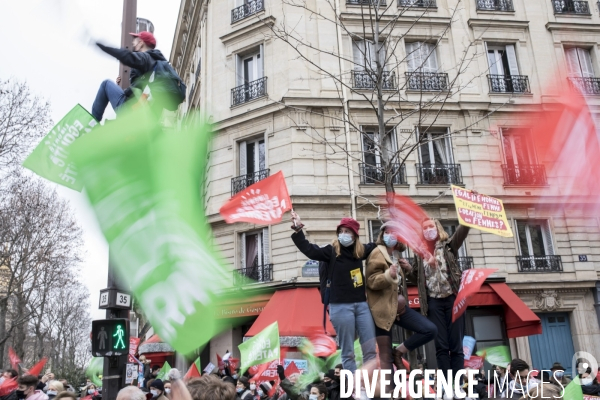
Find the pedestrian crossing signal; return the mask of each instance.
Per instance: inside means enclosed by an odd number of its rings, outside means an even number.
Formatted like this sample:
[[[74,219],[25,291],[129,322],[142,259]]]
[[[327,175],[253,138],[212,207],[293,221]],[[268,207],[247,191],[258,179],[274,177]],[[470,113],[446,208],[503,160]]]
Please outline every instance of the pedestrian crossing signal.
[[[105,320],[96,320],[92,321],[92,353],[94,357],[117,356],[128,354],[129,350],[129,320],[125,319],[107,319]]]

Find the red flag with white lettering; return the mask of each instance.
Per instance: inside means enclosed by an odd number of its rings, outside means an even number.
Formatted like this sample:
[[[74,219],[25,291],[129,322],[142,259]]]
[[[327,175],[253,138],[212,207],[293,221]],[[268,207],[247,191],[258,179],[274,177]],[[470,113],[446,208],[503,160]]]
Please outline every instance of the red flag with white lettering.
[[[468,305],[468,298],[479,290],[487,277],[498,269],[469,269],[464,271],[463,270],[460,287],[453,306],[452,321],[453,322],[464,313]]]
[[[235,195],[222,206],[219,212],[227,223],[246,222],[258,224],[276,224],[281,222],[283,214],[287,211],[292,209],[291,202],[282,170],[274,175],[264,179],[244,189]]]

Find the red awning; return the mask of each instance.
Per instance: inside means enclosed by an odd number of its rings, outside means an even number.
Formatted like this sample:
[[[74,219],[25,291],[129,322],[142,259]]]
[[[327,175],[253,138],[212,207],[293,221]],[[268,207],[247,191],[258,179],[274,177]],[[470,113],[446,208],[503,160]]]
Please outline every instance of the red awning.
[[[477,293],[468,299],[468,306],[503,306],[505,315],[505,319],[507,334],[508,338],[513,338],[538,334],[542,334],[542,328],[540,319],[527,306],[505,283],[488,283],[483,285]],[[408,287],[409,306],[416,309],[420,308],[417,286]]]
[[[259,333],[266,327],[276,321],[278,322],[279,332],[280,336],[307,336],[311,333],[318,331],[322,332],[323,305],[321,301],[319,290],[316,288],[294,288],[296,289],[280,290],[276,291],[245,336],[253,336]],[[335,335],[335,331],[327,316],[326,321],[327,334],[331,335]]]

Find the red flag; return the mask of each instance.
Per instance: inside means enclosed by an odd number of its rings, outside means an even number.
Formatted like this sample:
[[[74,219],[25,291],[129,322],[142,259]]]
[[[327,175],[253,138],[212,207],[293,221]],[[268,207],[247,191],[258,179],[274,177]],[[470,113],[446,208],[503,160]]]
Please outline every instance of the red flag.
[[[308,338],[312,345],[312,354],[317,357],[327,357],[333,354],[337,351],[337,346],[335,340],[329,336],[323,333],[314,333],[310,334]]]
[[[28,370],[27,374],[29,375],[38,376],[41,372],[44,366],[47,361],[47,358],[42,358],[41,360],[30,369]]]
[[[404,366],[407,371],[410,371],[410,363],[404,358],[402,358],[402,362]]]
[[[279,364],[279,360],[275,360],[261,365],[258,373],[250,379],[258,383],[267,381],[276,380],[278,379],[277,368]]]
[[[9,347],[8,353],[11,365],[11,366],[14,370],[19,371],[19,364],[21,364],[21,360],[20,359],[17,355],[12,347]]]
[[[194,363],[192,363],[192,364],[187,372],[183,378],[186,382],[193,378],[197,378],[201,377],[201,375],[197,368],[196,364]]]
[[[484,358],[480,356],[478,356],[472,355],[469,360],[464,360],[464,367],[467,368],[474,369],[478,370],[482,368],[484,364]]]
[[[276,224],[282,221],[283,213],[291,209],[291,201],[282,171],[279,172],[250,186],[236,194],[221,207],[220,213],[227,223],[244,222],[259,224]]]
[[[140,343],[141,339],[141,338],[134,337],[130,337],[130,341],[128,359],[128,363],[132,363],[136,362],[135,355],[137,353],[137,349]]]
[[[391,229],[400,242],[404,243],[411,247],[416,254],[425,260],[431,259],[431,255],[423,236],[422,221],[430,219],[424,211],[408,197],[392,193],[388,193],[383,199],[387,202],[389,217],[394,223]]]
[[[0,386],[0,396],[5,396],[9,394],[18,388],[18,386],[17,377],[16,377],[4,381]]]
[[[239,366],[240,361],[241,360],[236,358],[230,357],[229,360],[230,372],[233,374],[235,370],[237,370]]]
[[[301,372],[297,367],[295,363],[295,362],[292,361],[285,370],[284,372],[286,377],[289,377],[294,374],[300,374]]]
[[[216,354],[217,360],[217,366],[219,371],[222,371],[225,367],[225,365],[223,361],[221,356],[218,354]]]
[[[468,298],[479,290],[487,277],[498,269],[469,269],[464,271],[463,270],[460,287],[453,306],[452,321],[453,322],[464,313],[467,307]]]

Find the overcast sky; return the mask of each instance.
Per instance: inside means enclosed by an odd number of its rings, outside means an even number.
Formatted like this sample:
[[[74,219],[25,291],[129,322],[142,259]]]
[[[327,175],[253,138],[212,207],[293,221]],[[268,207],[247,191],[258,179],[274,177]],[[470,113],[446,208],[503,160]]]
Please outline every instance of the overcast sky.
[[[105,79],[117,77],[119,69],[117,61],[90,44],[97,40],[117,48],[120,44],[122,9],[122,0],[7,0],[0,3],[0,40],[1,46],[0,79],[14,78],[20,81],[26,81],[34,93],[50,101],[53,121],[57,122],[78,103],[90,111],[99,84]],[[71,203],[79,223],[83,227],[86,256],[82,268],[82,279],[90,292],[90,309],[93,319],[104,318],[104,312],[97,309],[99,290],[106,287],[108,258],[108,247],[84,194],[47,182],[57,188],[60,195]],[[138,17],[146,18],[154,23],[157,46],[168,59],[169,57],[180,4],[178,0],[138,0]],[[109,106],[105,116],[112,118],[114,114]]]

